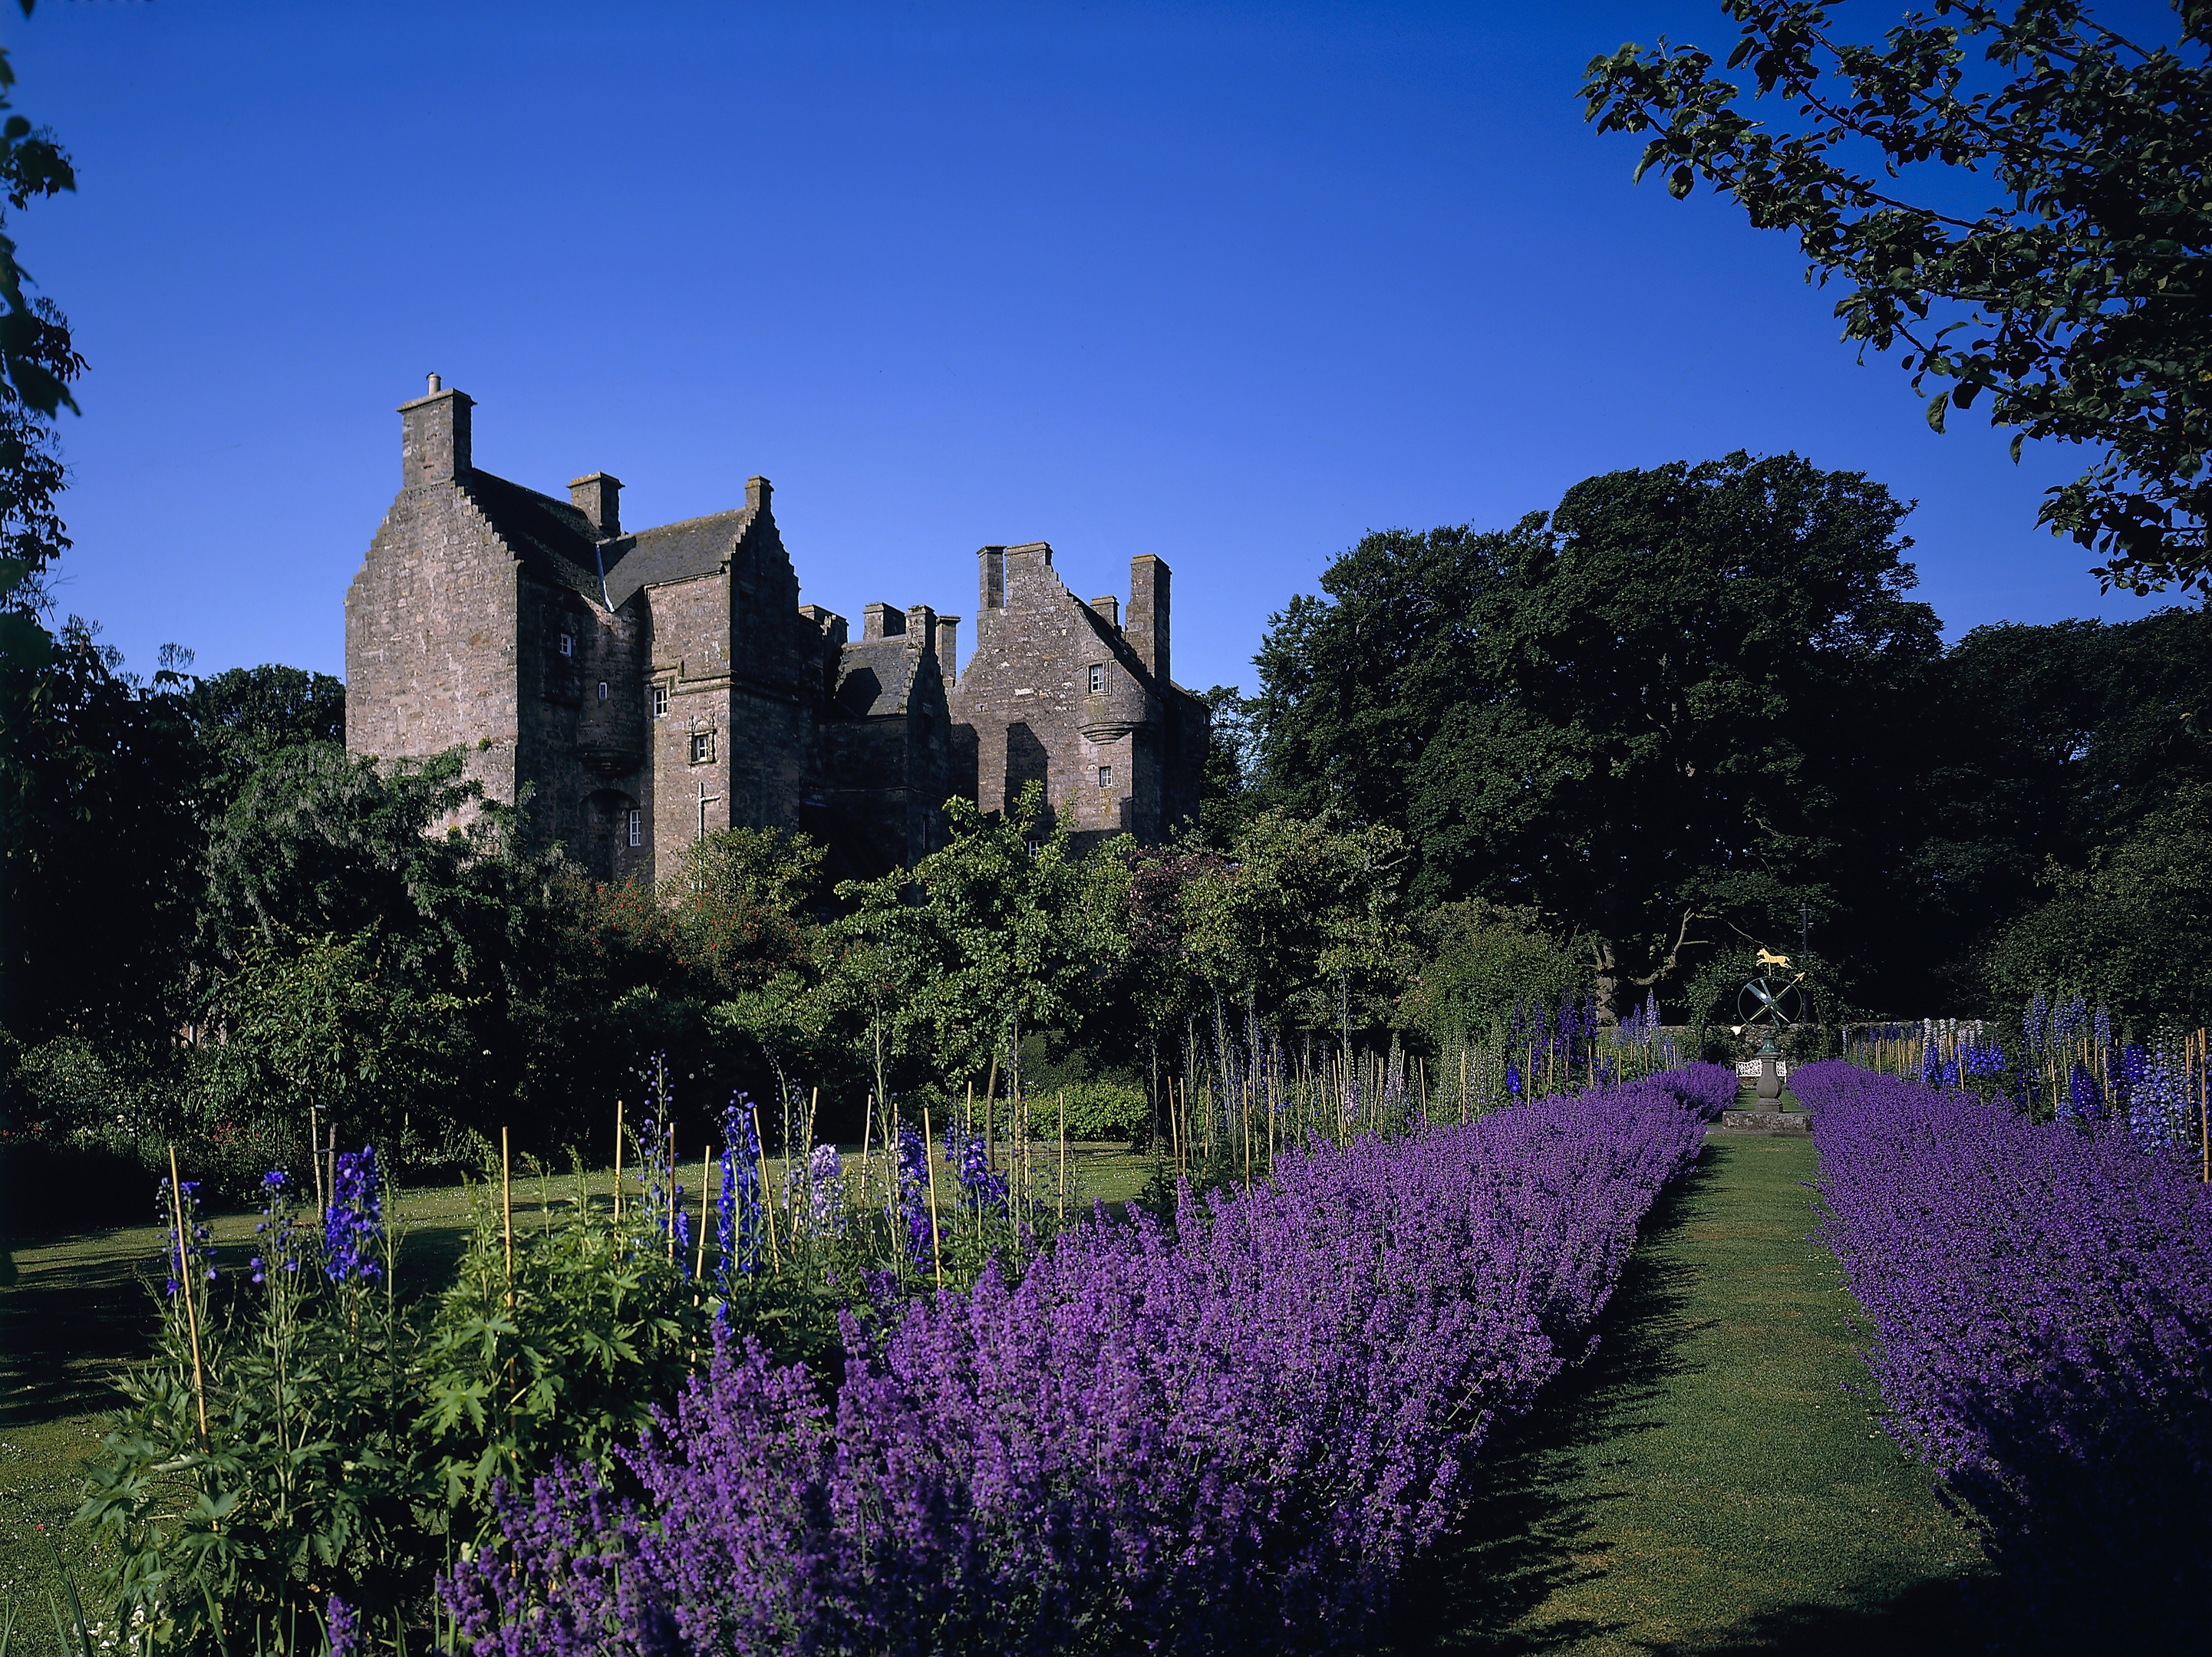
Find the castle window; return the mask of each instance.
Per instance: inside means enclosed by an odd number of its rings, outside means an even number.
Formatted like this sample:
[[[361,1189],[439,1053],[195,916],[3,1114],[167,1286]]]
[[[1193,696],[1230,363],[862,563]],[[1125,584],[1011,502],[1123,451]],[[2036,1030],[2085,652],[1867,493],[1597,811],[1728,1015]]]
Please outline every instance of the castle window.
[[[609,699],[609,683],[603,681],[598,683],[598,700],[604,702]]]
[[[711,763],[714,758],[714,734],[712,730],[692,732],[690,740],[690,756],[691,764]]]
[[[1093,665],[1089,669],[1089,694],[1095,696],[1104,695],[1106,688],[1106,675],[1103,665]]]
[[[670,697],[668,686],[656,683],[652,689],[652,713],[653,718],[665,718],[668,715]]]
[[[574,635],[563,631],[559,636],[558,649],[561,655],[564,657],[573,657],[574,653],[575,641]]]
[[[635,847],[641,846],[641,810],[631,808],[627,814],[627,835],[629,846]]]
[[[1110,790],[1113,786],[1113,767],[1109,764],[1103,764],[1098,767],[1098,787],[1103,790]]]

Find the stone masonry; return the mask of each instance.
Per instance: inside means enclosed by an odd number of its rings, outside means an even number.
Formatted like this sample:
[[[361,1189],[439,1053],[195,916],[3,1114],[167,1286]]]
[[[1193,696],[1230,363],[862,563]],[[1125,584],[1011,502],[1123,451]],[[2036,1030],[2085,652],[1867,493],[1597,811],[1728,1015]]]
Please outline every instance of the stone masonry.
[[[984,548],[976,652],[966,676],[956,676],[958,617],[872,603],[855,642],[843,617],[799,601],[799,580],[775,523],[768,480],[751,478],[742,508],[630,533],[620,523],[620,480],[596,471],[573,481],[565,501],[492,476],[472,466],[472,400],[432,379],[427,394],[402,406],[402,486],[346,595],[348,749],[391,760],[460,748],[489,798],[522,804],[533,841],[557,844],[602,879],[666,878],[683,847],[705,831],[739,824],[805,832],[828,846],[834,875],[867,875],[911,864],[945,841],[944,801],[957,792],[1001,810],[1030,776],[1044,780],[1053,815],[1085,841],[1122,830],[1156,842],[1194,813],[1208,731],[1206,706],[1168,678],[1169,568],[1151,555],[1135,558],[1127,631],[1114,598],[1076,601],[1053,571],[1048,545]]]

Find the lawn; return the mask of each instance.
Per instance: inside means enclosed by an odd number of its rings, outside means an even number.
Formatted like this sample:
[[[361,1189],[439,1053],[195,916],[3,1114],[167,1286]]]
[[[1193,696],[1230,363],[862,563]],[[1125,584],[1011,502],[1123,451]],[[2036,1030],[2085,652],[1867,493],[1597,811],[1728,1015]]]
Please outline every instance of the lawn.
[[[1959,1584],[1982,1568],[1973,1538],[1936,1504],[1929,1478],[1879,1429],[1860,1357],[1863,1330],[1832,1255],[1808,1236],[1816,1154],[1809,1138],[1715,1133],[1693,1174],[1663,1199],[1603,1321],[1600,1350],[1494,1448],[1455,1538],[1407,1584],[1395,1648],[1401,1652],[1571,1653],[1582,1657],[1656,1653],[1948,1653],[1975,1648]]]

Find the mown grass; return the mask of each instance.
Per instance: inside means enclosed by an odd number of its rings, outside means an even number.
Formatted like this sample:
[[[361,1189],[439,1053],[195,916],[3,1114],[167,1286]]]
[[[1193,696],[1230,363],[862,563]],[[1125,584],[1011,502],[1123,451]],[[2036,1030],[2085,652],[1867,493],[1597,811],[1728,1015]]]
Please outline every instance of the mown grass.
[[[78,1503],[85,1463],[100,1449],[118,1375],[146,1354],[154,1324],[151,1290],[167,1240],[163,1228],[151,1224],[9,1241],[16,1281],[0,1291],[0,1623],[12,1601],[17,1618],[10,1657],[59,1657],[48,1608],[48,1594],[66,1595],[58,1560],[82,1582],[90,1562],[85,1539],[68,1525]],[[403,1293],[433,1292],[449,1281],[470,1233],[471,1207],[465,1187],[404,1191],[399,1282]],[[1152,1170],[1152,1159],[1118,1146],[1085,1144],[1070,1146],[1070,1181],[1076,1202],[1119,1204],[1141,1192]],[[564,1203],[574,1194],[574,1176],[517,1172],[514,1192],[517,1229],[542,1222],[548,1204]],[[239,1272],[251,1256],[255,1214],[218,1214],[211,1222],[220,1272]],[[611,1169],[585,1176],[594,1204],[611,1204]],[[1039,1182],[1056,1176],[1057,1148],[1037,1150]],[[783,1165],[771,1159],[770,1179],[780,1185]],[[848,1168],[857,1163],[858,1146],[846,1146]],[[684,1174],[687,1187],[698,1181],[696,1163]],[[940,1203],[951,1201],[950,1187],[939,1187]]]
[[[1936,1502],[1929,1477],[1881,1432],[1863,1361],[1863,1329],[1832,1256],[1808,1235],[1815,1149],[1802,1137],[1714,1135],[1697,1169],[1662,1202],[1602,1322],[1600,1349],[1488,1456],[1457,1534],[1404,1584],[1395,1651],[1519,1654],[1952,1653],[1978,1648],[1960,1585],[1983,1569],[1972,1536]]]

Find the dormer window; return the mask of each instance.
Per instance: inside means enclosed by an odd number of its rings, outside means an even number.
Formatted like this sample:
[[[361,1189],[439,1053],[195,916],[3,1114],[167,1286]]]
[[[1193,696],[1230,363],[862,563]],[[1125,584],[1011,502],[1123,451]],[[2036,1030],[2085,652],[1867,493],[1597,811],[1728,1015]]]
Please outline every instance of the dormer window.
[[[565,658],[574,657],[575,650],[575,639],[574,634],[567,632],[562,632],[558,637],[558,653]]]
[[[1089,694],[1093,696],[1103,695],[1106,689],[1106,673],[1103,665],[1094,665],[1089,667]]]

